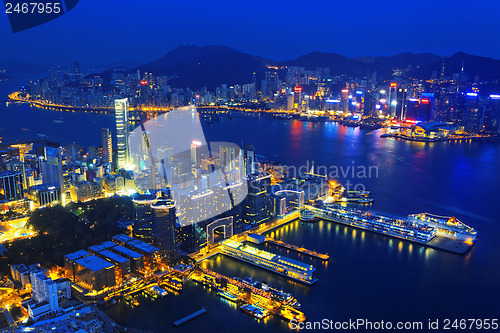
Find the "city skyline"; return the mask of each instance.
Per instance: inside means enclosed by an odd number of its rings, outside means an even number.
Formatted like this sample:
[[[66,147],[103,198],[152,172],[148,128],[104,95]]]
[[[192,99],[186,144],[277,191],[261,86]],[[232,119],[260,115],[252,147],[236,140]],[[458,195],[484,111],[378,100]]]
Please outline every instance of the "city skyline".
[[[306,330],[429,333],[449,330],[497,332],[500,328],[500,260],[498,202],[500,192],[500,50],[499,1],[370,1],[199,1],[65,0],[39,3],[5,0],[5,15],[0,20],[0,184],[0,333],[25,331],[95,333],[121,332],[158,333],[173,327],[180,333],[200,328],[207,332],[273,333]]]

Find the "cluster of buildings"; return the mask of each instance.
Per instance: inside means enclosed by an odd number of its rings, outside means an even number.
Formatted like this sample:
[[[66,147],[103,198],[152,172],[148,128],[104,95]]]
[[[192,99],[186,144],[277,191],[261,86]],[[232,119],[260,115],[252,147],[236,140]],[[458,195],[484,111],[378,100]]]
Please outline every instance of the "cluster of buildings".
[[[129,282],[130,278],[134,276],[149,276],[159,267],[160,259],[159,249],[156,247],[123,234],[112,237],[112,241],[107,241],[103,243],[89,247],[87,250],[81,250],[64,256],[64,270],[68,279],[72,281],[75,289],[82,295],[101,295],[107,291],[120,287]]]
[[[90,311],[89,307],[83,303],[73,300],[71,296],[71,289],[70,280],[63,278],[52,278],[47,270],[41,268],[39,264],[27,266],[23,264],[11,266],[11,275],[13,280],[17,282],[22,290],[31,291],[32,297],[22,302],[22,306],[32,320],[39,320],[44,318],[62,315],[73,315],[78,312],[83,314]]]
[[[420,122],[433,121],[455,123],[471,133],[485,131],[498,133],[500,129],[500,92],[494,93],[488,85],[492,82],[481,81],[479,77],[470,78],[462,71],[446,77],[442,68],[441,73],[433,72],[428,80],[413,79],[407,75],[412,68],[394,69],[392,78],[381,79],[376,72],[368,73],[364,77],[334,76],[330,68],[309,68],[294,66],[268,66],[263,73],[251,73],[251,82],[244,84],[223,84],[212,91],[204,87],[194,91],[187,88],[173,88],[167,82],[176,76],[158,76],[148,72],[116,70],[105,80],[102,74],[83,75],[76,62],[73,70],[52,69],[48,78],[27,84],[21,93],[29,94],[31,99],[47,101],[53,104],[88,108],[97,107],[113,107],[117,98],[127,98],[132,106],[142,108],[173,108],[186,105],[266,105],[268,109],[300,112],[325,112],[355,119],[366,117],[379,117]]]

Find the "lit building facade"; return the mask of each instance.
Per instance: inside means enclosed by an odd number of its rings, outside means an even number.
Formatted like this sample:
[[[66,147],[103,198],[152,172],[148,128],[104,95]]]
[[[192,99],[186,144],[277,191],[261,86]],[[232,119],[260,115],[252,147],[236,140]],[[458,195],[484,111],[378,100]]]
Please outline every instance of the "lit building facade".
[[[128,140],[129,136],[128,123],[128,99],[127,98],[123,99],[119,99],[115,100],[115,115],[117,135],[117,169],[125,168],[129,161],[130,156],[129,149],[129,144]]]

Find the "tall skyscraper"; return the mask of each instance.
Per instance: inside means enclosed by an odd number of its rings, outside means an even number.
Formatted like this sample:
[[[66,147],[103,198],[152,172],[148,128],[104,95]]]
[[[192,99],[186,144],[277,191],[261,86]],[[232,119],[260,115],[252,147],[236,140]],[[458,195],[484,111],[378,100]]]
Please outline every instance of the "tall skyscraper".
[[[170,199],[161,199],[151,204],[153,215],[153,222],[152,227],[154,244],[159,247],[162,253],[166,258],[173,259],[176,253],[175,234],[176,221],[175,208],[175,202]]]
[[[243,155],[243,159],[245,167],[245,174],[248,175],[255,173],[255,150],[253,146],[253,145],[248,144],[244,144],[242,149]]]
[[[245,223],[252,225],[257,225],[267,221],[271,218],[272,204],[270,193],[271,183],[271,174],[248,175],[248,194],[246,198],[243,202],[243,219]]]
[[[190,144],[191,154],[191,163],[196,167],[200,167],[201,163],[201,142],[199,141],[192,141],[191,146]]]
[[[219,149],[220,157],[220,166],[225,169],[223,170],[226,171],[234,171],[239,170],[239,149],[233,146],[227,146],[221,145]]]
[[[124,99],[119,99],[115,100],[115,115],[116,119],[117,139],[117,168],[120,169],[125,168],[129,162],[129,144],[128,140],[129,136],[128,125],[128,99],[126,98]]]
[[[80,66],[78,61],[74,61],[73,66],[74,74],[75,78],[79,78],[80,76]]]
[[[151,204],[155,202],[157,196],[148,194],[134,196],[132,200],[134,205],[134,214],[135,216],[133,228],[133,233],[134,237],[139,239],[147,243],[152,244],[153,242],[153,231],[152,227],[153,221],[152,209]]]
[[[62,147],[55,147],[46,146],[44,149],[44,155],[40,159],[40,170],[42,174],[43,184],[47,185],[60,187],[62,193],[66,192],[65,191],[63,174],[62,159]]]
[[[102,141],[103,155],[104,163],[112,164],[112,138],[110,130],[107,128],[102,128],[101,132],[102,136]]]
[[[0,202],[7,202],[11,201],[20,200],[23,196],[23,188],[22,177],[21,173],[13,170],[4,171],[0,172]]]

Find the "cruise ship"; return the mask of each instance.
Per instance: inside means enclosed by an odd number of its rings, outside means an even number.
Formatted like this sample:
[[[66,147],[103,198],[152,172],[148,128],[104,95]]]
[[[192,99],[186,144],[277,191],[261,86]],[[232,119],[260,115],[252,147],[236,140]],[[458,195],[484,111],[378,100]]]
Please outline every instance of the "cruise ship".
[[[315,267],[296,260],[265,251],[259,249],[242,243],[228,239],[221,242],[221,253],[243,261],[247,262],[290,278],[307,284],[312,284],[318,280],[313,277],[313,272],[315,271]]]
[[[348,225],[381,233],[418,242],[427,243],[436,235],[437,229],[424,223],[419,223],[418,221],[407,219],[398,219],[384,216],[371,212],[330,204],[320,208],[312,208],[318,217]]]
[[[477,235],[477,231],[460,221],[455,217],[448,217],[435,215],[427,213],[420,213],[418,214],[412,214],[408,216],[409,219],[418,223],[424,223],[437,229],[437,235],[452,238],[459,239],[468,243],[474,243]]]
[[[327,204],[320,208],[307,206],[320,218],[379,233],[412,241],[457,253],[465,253],[473,244],[477,235],[477,231],[461,222],[454,217],[443,217],[425,213],[409,215],[407,218],[396,218],[384,216],[378,213],[349,208],[333,204]]]

